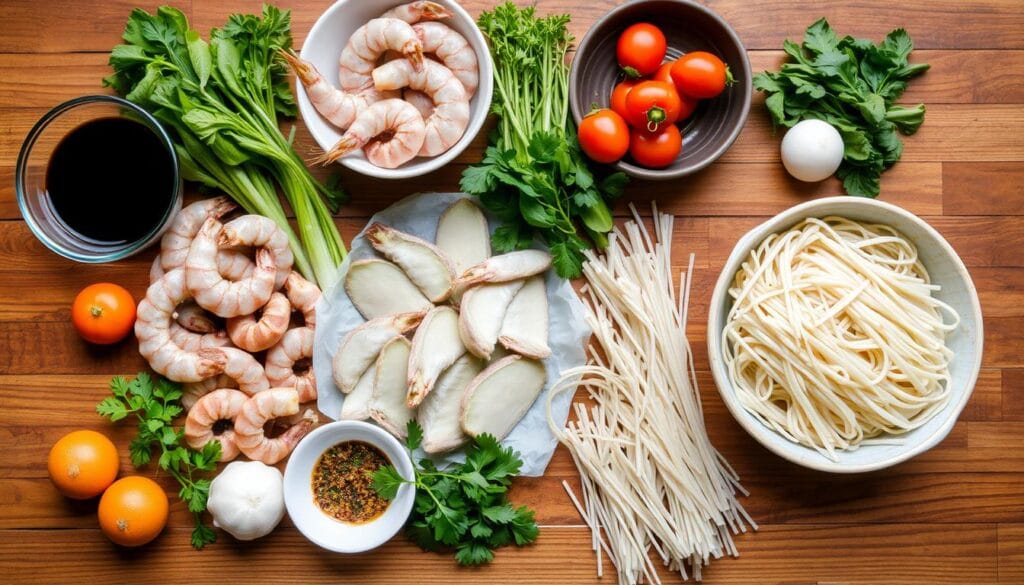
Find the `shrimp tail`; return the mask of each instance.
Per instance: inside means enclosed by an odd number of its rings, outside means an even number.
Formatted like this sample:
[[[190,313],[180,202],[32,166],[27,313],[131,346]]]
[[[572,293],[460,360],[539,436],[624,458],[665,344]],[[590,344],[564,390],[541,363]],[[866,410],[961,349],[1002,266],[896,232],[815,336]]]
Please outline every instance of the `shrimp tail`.
[[[309,162],[315,165],[319,164],[325,166],[350,153],[358,149],[362,146],[362,141],[353,136],[343,136],[333,147],[321,155],[310,160]]]
[[[422,45],[418,42],[409,41],[404,47],[403,45],[402,53],[409,61],[412,65],[414,70],[419,71],[423,68],[423,54]]]
[[[423,1],[418,5],[421,20],[438,20],[450,18],[452,16],[451,12],[441,5],[435,2],[427,1]]]
[[[285,50],[283,49],[278,52],[285,60],[299,79],[301,83],[306,86],[310,85],[316,81],[316,72],[312,65],[298,57],[292,50]]]

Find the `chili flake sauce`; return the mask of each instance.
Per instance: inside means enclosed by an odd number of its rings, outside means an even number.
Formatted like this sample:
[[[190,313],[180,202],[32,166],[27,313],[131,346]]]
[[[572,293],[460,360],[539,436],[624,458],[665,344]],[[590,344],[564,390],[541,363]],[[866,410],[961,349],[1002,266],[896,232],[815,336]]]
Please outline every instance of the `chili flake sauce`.
[[[363,523],[373,520],[382,514],[389,504],[388,500],[380,497],[372,487],[371,474],[382,467],[390,465],[390,460],[377,448],[363,441],[346,441],[337,444],[326,450],[317,461],[312,474],[312,485],[315,503],[326,514],[338,520],[353,523]]]

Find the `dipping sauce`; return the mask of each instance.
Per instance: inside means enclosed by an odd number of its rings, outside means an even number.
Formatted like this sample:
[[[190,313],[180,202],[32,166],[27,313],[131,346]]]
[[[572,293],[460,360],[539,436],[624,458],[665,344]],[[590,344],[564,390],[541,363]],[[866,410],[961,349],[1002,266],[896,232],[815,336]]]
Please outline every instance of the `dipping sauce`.
[[[321,455],[313,469],[312,482],[315,503],[326,514],[338,520],[351,523],[364,523],[379,517],[389,505],[389,501],[379,496],[372,486],[371,473],[391,463],[377,447],[361,441],[345,441],[330,448]]]
[[[106,244],[131,243],[142,239],[159,225],[177,191],[173,158],[158,136],[147,126],[128,118],[110,117],[91,120],[71,130],[59,143],[51,154],[46,173],[46,189],[54,212],[66,228],[87,239]]]

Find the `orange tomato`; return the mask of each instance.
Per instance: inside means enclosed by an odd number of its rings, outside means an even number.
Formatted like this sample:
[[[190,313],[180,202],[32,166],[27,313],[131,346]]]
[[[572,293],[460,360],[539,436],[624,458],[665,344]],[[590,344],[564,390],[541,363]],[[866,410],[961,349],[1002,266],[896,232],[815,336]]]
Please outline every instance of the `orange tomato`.
[[[72,306],[72,322],[81,337],[87,341],[98,344],[113,344],[126,337],[132,329],[136,315],[136,306],[133,298],[129,292],[121,286],[110,283],[97,283],[84,288],[76,297]]]
[[[144,545],[158,536],[167,523],[169,506],[167,496],[161,487],[154,481],[141,476],[128,476],[117,481],[104,492],[98,507],[98,517],[101,530],[110,540],[119,545],[131,547]]]
[[[75,499],[88,499],[99,495],[115,480],[119,467],[119,458],[115,445],[105,436],[92,430],[81,430],[67,434],[55,443],[49,453],[47,463],[49,475],[56,488],[65,496]]]

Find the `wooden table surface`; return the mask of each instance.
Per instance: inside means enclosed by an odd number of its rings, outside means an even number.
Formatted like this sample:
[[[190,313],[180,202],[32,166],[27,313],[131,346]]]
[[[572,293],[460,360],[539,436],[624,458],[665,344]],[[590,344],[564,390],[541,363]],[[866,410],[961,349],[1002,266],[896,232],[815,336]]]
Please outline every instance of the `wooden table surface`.
[[[804,186],[786,178],[760,97],[738,142],[718,163],[695,177],[668,183],[630,185],[626,199],[646,204],[652,199],[679,217],[674,248],[679,263],[691,251],[698,255],[690,328],[711,438],[741,475],[752,495],[743,502],[762,529],[737,539],[741,558],[716,561],[705,573],[707,583],[1024,583],[1024,253],[1024,6],[1020,0],[860,0],[855,2],[714,0],[707,3],[733,24],[748,49],[755,71],[778,65],[783,38],[800,38],[806,25],[825,14],[840,33],[879,39],[890,29],[905,26],[917,44],[912,60],[931,63],[933,69],[911,84],[904,101],[927,103],[927,119],[917,136],[907,139],[903,160],[883,178],[883,198],[927,218],[952,244],[968,266],[980,293],[985,321],[985,355],[975,393],[949,437],[929,453],[885,471],[850,477],[823,475],[791,465],[758,446],[728,415],[709,376],[703,336],[711,286],[738,236],[767,217],[810,197],[840,193],[837,181]],[[399,537],[374,553],[350,558],[329,554],[308,543],[287,520],[269,537],[241,545],[223,533],[217,544],[197,553],[188,544],[191,517],[174,496],[170,524],[160,538],[141,550],[122,550],[110,544],[96,528],[95,502],[74,502],[60,497],[46,478],[45,457],[52,443],[72,429],[93,428],[113,437],[122,451],[122,472],[131,471],[126,446],[133,430],[101,420],[93,411],[111,376],[145,369],[133,339],[111,348],[90,347],[79,339],[69,323],[69,305],[78,290],[95,281],[119,282],[141,297],[153,251],[104,267],[75,264],[49,252],[33,238],[17,212],[12,176],[18,148],[33,122],[56,103],[79,95],[100,92],[108,55],[132,6],[156,7],[157,0],[1,0],[0,11],[0,421],[0,582],[284,582],[293,580],[364,583],[596,583],[590,537],[560,486],[563,478],[575,483],[575,468],[561,447],[543,478],[517,480],[512,498],[536,509],[542,532],[537,544],[521,550],[502,550],[488,568],[459,569],[449,557],[424,553]],[[344,174],[353,199],[336,220],[347,242],[373,212],[416,190],[455,190],[461,169],[480,158],[482,137],[452,165],[424,178],[390,183]],[[257,1],[178,0],[177,4],[203,34],[233,11],[259,11]],[[571,12],[577,39],[614,1],[541,0],[539,11]],[[289,1],[298,45],[329,0]],[[312,142],[300,127],[299,150],[308,153]],[[475,15],[490,2],[472,0],[466,7]]]

